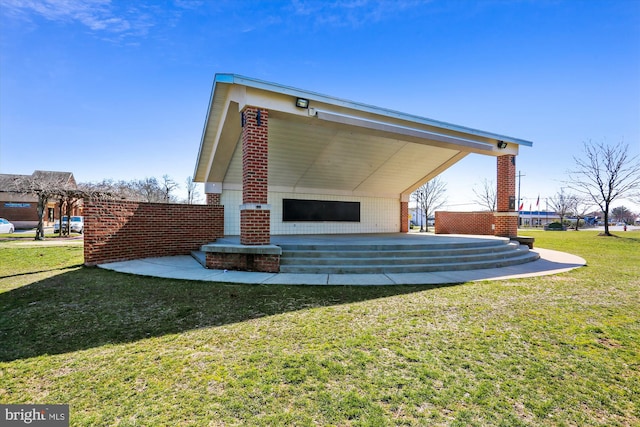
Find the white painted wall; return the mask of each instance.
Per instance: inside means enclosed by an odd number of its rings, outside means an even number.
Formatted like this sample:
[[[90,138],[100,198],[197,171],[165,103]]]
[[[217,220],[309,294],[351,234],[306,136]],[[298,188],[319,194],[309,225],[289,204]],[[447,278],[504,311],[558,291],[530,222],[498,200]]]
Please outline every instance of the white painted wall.
[[[272,235],[297,234],[338,234],[361,233],[379,233],[400,232],[400,198],[357,197],[353,196],[309,194],[278,192],[269,192],[268,202],[271,206],[271,224],[270,231]],[[284,198],[314,200],[349,201],[361,203],[361,223],[349,222],[282,222],[282,202]],[[221,197],[221,202],[225,207],[225,224],[224,233],[228,236],[240,234],[240,214],[239,207],[242,202],[242,192],[238,190],[223,190]]]

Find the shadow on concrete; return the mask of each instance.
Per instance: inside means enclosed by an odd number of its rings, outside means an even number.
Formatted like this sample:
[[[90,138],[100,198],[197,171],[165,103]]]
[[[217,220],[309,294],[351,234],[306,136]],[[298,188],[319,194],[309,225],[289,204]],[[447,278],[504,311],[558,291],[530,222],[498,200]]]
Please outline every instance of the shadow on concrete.
[[[251,319],[310,308],[344,304],[411,293],[450,285],[412,286],[326,286],[318,287],[227,284],[154,278],[124,274],[95,268],[83,267],[14,289],[0,294],[0,362],[52,354],[58,354],[113,344],[125,343],[195,329],[236,323]]]

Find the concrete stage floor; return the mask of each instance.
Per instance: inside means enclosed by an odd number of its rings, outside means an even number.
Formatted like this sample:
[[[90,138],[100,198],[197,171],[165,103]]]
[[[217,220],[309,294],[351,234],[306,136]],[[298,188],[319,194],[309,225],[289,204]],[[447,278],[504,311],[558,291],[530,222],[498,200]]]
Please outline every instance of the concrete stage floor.
[[[494,280],[541,276],[562,273],[586,265],[586,260],[571,254],[538,248],[532,250],[540,255],[540,259],[527,263],[508,267],[457,271],[445,271],[422,273],[352,274],[309,274],[249,272],[205,269],[196,259],[189,255],[142,259],[104,264],[99,265],[100,268],[131,274],[165,278],[231,283],[282,285],[412,285],[421,284],[425,285],[459,283],[473,281]],[[444,235],[412,232],[406,233],[344,235],[318,235],[272,236],[271,243],[276,245],[299,243],[321,245],[332,245],[343,244],[372,246],[397,244],[444,245],[454,243],[476,242],[483,239],[500,239],[490,236]],[[239,237],[226,237],[217,241],[227,243],[239,243]]]

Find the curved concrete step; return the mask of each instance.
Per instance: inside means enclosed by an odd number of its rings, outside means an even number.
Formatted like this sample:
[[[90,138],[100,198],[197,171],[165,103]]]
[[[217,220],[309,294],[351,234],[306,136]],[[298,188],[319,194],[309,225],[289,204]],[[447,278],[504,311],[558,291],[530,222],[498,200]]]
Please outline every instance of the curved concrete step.
[[[283,249],[280,269],[282,273],[345,274],[415,273],[420,272],[448,271],[495,268],[521,264],[533,261],[539,258],[537,253],[529,251],[528,247],[515,242],[499,241],[498,244],[463,245],[457,248],[443,247],[441,251],[431,245],[427,247],[417,247],[413,244],[411,250],[394,248],[386,245],[388,250],[355,245],[339,245],[340,250],[329,250],[323,245],[321,250],[310,250],[299,245],[296,250]]]
[[[512,242],[507,244],[470,248],[448,249],[440,250],[432,248],[424,248],[409,250],[394,250],[396,249],[385,250],[353,249],[336,251],[324,250],[283,250],[281,258],[291,264],[293,260],[312,259],[320,259],[329,261],[332,259],[350,259],[359,262],[358,259],[362,259],[368,262],[372,259],[409,259],[413,258],[420,259],[431,259],[443,257],[484,256],[491,256],[503,253],[511,253],[517,244]]]
[[[402,244],[350,244],[346,243],[336,244],[279,244],[283,252],[288,251],[327,251],[331,252],[350,251],[407,251],[424,250],[429,251],[433,250],[438,251],[448,250],[469,249],[500,247],[507,245],[511,242],[507,239],[492,239],[490,240],[484,240],[460,242],[452,242],[448,241],[442,242],[431,242],[428,244],[418,244],[414,243]]]
[[[320,266],[338,262],[342,264],[368,264],[374,262],[392,262],[399,261],[409,264],[422,263],[426,261],[430,263],[440,263],[473,261],[485,259],[494,259],[517,256],[519,245],[514,243],[498,247],[439,251],[435,250],[395,251],[342,251],[338,252],[324,251],[298,251],[288,252],[283,258],[281,264],[300,264],[317,262]]]

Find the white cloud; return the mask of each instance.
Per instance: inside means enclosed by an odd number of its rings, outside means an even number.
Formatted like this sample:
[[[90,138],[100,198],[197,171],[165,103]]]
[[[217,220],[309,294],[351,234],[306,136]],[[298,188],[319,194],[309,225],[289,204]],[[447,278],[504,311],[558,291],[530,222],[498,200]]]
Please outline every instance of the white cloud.
[[[37,15],[51,21],[69,23],[78,23],[97,33],[107,33],[111,36],[116,35],[121,37],[146,35],[148,31],[153,25],[149,15],[144,13],[139,9],[130,7],[125,10],[118,10],[111,0],[0,0],[5,12],[29,20],[32,15]]]
[[[312,17],[316,24],[326,26],[356,27],[375,22],[382,21],[402,12],[431,2],[431,0],[340,0],[320,2],[312,0],[292,0],[291,4],[294,15]]]

